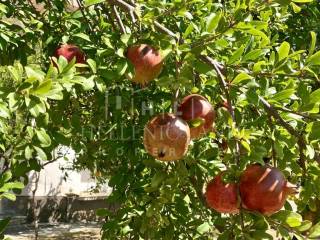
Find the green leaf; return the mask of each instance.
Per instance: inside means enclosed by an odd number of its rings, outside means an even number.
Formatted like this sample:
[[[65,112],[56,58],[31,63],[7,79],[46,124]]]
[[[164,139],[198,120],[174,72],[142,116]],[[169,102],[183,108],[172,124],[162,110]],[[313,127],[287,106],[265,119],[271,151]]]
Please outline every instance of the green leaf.
[[[208,18],[207,19],[207,27],[206,25],[207,32],[211,32],[210,33],[214,31],[217,27],[221,18],[221,12],[217,13],[214,13],[210,14]]]
[[[84,89],[85,90],[90,90],[95,87],[94,78],[97,76],[93,75],[88,78],[86,78],[82,76],[75,76],[70,82],[76,83],[82,85],[82,86]]]
[[[209,231],[210,230],[210,226],[209,223],[206,222],[197,227],[197,229],[196,229],[199,234],[203,234]]]
[[[39,70],[36,70],[28,66],[26,68],[25,66],[25,71],[27,75],[28,79],[27,80],[32,83],[33,82],[37,80],[37,81],[42,82],[44,79],[45,75],[46,74]]]
[[[29,160],[30,158],[31,160],[32,156],[33,150],[29,147],[31,146],[27,146],[25,149],[25,158]]]
[[[39,96],[47,94],[50,90],[52,86],[52,82],[51,80],[47,80],[43,82],[35,89],[30,91],[30,93],[36,95],[41,95]]]
[[[300,232],[304,232],[308,230],[312,227],[312,222],[308,220],[306,220],[302,222],[301,226],[297,227],[297,230]]]
[[[205,119],[201,118],[195,118],[197,119],[193,119],[188,121],[188,126],[189,124],[190,128],[195,128],[200,126],[204,124],[205,123]]]
[[[240,58],[244,51],[245,47],[243,46],[241,46],[241,47],[237,49],[229,59],[228,64],[231,64],[235,62],[240,59]]]
[[[282,210],[277,213],[273,215],[273,219],[274,218],[281,221],[282,223],[286,223],[288,226],[292,227],[296,227],[301,226],[302,222],[302,217],[300,214],[286,210]]]
[[[12,177],[12,175],[11,171],[7,171],[3,173],[0,177],[2,183],[8,182]]]
[[[308,237],[311,238],[316,238],[320,237],[320,222],[319,222],[310,229]]]
[[[239,73],[232,81],[232,84],[237,84],[241,83],[241,82],[246,80],[250,80],[252,77],[246,73],[242,72],[243,73]]]
[[[250,234],[252,238],[252,239],[267,240],[272,240],[274,239],[273,236],[265,232],[267,231],[264,230],[256,230]]]
[[[320,89],[318,89],[314,91],[310,94],[309,98],[309,100],[310,98],[309,103],[319,103],[320,101]]]
[[[45,161],[47,160],[47,156],[45,152],[40,148],[36,146],[33,146],[36,151],[38,156],[40,160]]]
[[[151,185],[153,188],[157,188],[163,181],[167,176],[167,174],[163,172],[157,172],[153,177],[151,181]]]
[[[249,143],[243,140],[240,141],[242,146],[249,152],[251,151]]]
[[[320,51],[319,51],[314,54],[307,58],[307,63],[310,65],[320,65]]]
[[[309,139],[311,140],[315,140],[320,139],[320,122],[316,121],[318,122],[313,122],[308,124],[306,129],[309,133]]]
[[[256,49],[254,50],[253,50],[246,54],[242,59],[242,61],[255,60],[261,56],[262,55],[266,53],[267,51],[263,49]]]
[[[15,201],[16,200],[16,196],[12,193],[11,193],[5,192],[7,193],[4,193],[0,195],[0,199],[3,198],[7,198],[8,200]]]
[[[273,95],[272,99],[276,101],[280,101],[290,99],[291,96],[295,93],[295,89],[288,89],[284,90]]]
[[[315,32],[311,31],[310,33],[311,37],[311,41],[310,45],[309,52],[308,56],[310,57],[313,53],[315,49],[317,37]]]
[[[290,50],[290,44],[287,42],[283,42],[280,46],[278,50],[278,54],[279,62],[284,59],[288,57]]]
[[[252,35],[261,37],[264,43],[264,45],[266,45],[270,43],[270,41],[267,35],[263,32],[259,30],[255,29],[251,29],[247,31],[249,32],[248,33],[252,34]]]
[[[89,6],[97,4],[104,2],[106,1],[104,0],[84,0],[83,4],[84,4],[85,7],[89,7]]]
[[[88,59],[87,62],[93,73],[96,74],[97,72],[96,66],[96,62],[92,59]]]
[[[24,188],[24,184],[20,182],[10,182],[5,184],[0,188],[0,192],[6,192],[13,189],[22,189]]]
[[[11,218],[6,218],[2,220],[0,220],[0,233],[1,235],[9,224],[11,219]]]
[[[6,105],[5,104],[0,102],[0,117],[6,118],[10,118],[10,112]]]
[[[296,4],[292,2],[290,4],[292,7],[295,13],[297,13],[301,12],[301,7],[300,7]]]
[[[51,145],[51,141],[50,136],[46,133],[45,129],[41,128],[40,130],[36,130],[36,134],[38,138],[41,143],[42,148],[43,147],[47,147]]]
[[[21,67],[17,67],[9,66],[8,69],[10,72],[13,78],[16,82],[21,82],[22,79],[23,69],[21,65],[19,66]]]
[[[74,35],[76,37],[78,37],[89,42],[91,42],[91,41],[90,37],[86,34],[82,33],[79,33]]]
[[[117,63],[117,74],[120,76],[124,75],[124,74],[126,71],[128,67],[128,64],[126,60],[124,59],[120,59]]]

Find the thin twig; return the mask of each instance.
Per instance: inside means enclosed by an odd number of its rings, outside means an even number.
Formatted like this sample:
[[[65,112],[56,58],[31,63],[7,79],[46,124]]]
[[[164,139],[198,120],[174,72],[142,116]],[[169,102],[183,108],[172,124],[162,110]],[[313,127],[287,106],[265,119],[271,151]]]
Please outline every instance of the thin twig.
[[[209,57],[210,56],[201,55],[200,58],[203,61],[207,63],[213,67],[217,74],[219,81],[221,87],[227,100],[228,106],[228,110],[231,116],[233,121],[235,124],[236,126],[236,120],[234,110],[231,99],[229,91],[229,87],[224,76],[221,71],[223,68],[217,61]],[[240,162],[240,147],[239,143],[237,139],[235,139],[236,157],[236,161],[238,165]]]
[[[136,13],[136,9],[135,6],[133,6],[121,0],[110,0],[107,2],[113,5],[113,6],[116,5],[128,12],[129,14],[134,13]],[[154,21],[154,25],[157,29],[163,33],[168,35],[172,37],[173,38],[178,41],[178,38],[175,33],[170,30],[161,24],[157,21]],[[134,4],[134,3],[135,2],[131,3]]]
[[[303,152],[306,147],[306,143],[304,139],[302,134],[301,134],[297,131],[288,123],[283,119],[275,108],[267,101],[263,98],[264,97],[259,96],[259,99],[268,113],[269,114],[275,118],[281,126],[285,128],[289,133],[295,137],[296,137],[298,146],[299,146],[299,154],[300,159],[299,164],[302,169],[305,174],[306,171],[305,157],[304,152]]]
[[[303,116],[301,117],[313,120],[320,120],[320,116],[319,114],[311,115],[307,113],[293,111],[293,110],[283,107],[274,106],[274,107],[276,110],[290,113],[300,116]]]
[[[179,40],[175,33],[174,33],[170,30],[161,24],[157,21],[154,21],[154,24],[157,29],[163,33],[168,35],[173,38],[177,41]]]
[[[200,189],[197,185],[197,181],[198,182],[196,178],[194,177],[189,177],[189,179],[193,187],[196,192],[197,196],[201,201],[203,205],[204,206],[208,206],[207,203],[207,202],[204,195]]]
[[[135,11],[135,7],[122,0],[108,0],[107,2],[110,4],[119,6],[120,7],[124,10],[126,11],[133,12]]]
[[[275,148],[275,141],[271,138],[270,138],[272,142],[271,149],[272,147],[272,158],[274,167],[277,167],[276,153]],[[270,128],[271,132],[270,135],[272,135],[274,128],[273,124],[272,123],[272,119],[270,115],[268,115],[268,124]]]
[[[88,26],[90,31],[92,32],[93,31],[93,27],[88,19],[84,10],[84,8],[80,0],[77,0],[77,2],[78,4],[83,17],[85,20]]]
[[[116,19],[118,25],[120,29],[122,34],[126,34],[126,30],[123,23],[118,11],[117,10],[116,6],[114,4],[112,7],[112,11]]]
[[[267,72],[259,72],[261,73],[249,72],[248,74],[258,77],[260,76],[265,77],[288,77],[297,78],[301,78],[306,76],[305,73],[300,71],[300,73],[298,74],[288,74]],[[308,75],[308,78],[316,80],[317,84],[319,84],[320,82],[320,81],[317,77],[312,75]]]

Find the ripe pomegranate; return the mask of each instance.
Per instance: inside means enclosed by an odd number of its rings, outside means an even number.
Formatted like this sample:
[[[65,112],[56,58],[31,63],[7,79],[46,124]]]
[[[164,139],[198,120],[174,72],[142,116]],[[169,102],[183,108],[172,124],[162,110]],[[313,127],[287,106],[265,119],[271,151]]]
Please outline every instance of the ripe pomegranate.
[[[74,58],[76,58],[76,63],[79,63],[84,64],[86,61],[84,53],[80,50],[80,48],[74,45],[70,44],[63,44],[65,45],[61,45],[58,49],[57,48],[54,55],[57,59],[58,58],[61,56],[65,57],[68,61],[69,62]]]
[[[197,94],[193,94],[185,97],[182,101],[178,108],[178,111],[182,118],[189,123],[198,119],[204,121],[198,126],[190,128],[191,138],[195,139],[200,137],[208,132],[213,130],[213,124],[215,117],[215,112],[212,106],[205,97]]]
[[[224,183],[222,179],[224,172],[222,172],[209,182],[206,188],[206,194],[205,192],[206,200],[207,202],[210,207],[221,213],[238,213],[239,211],[239,205],[237,193],[237,189],[238,187],[236,183]]]
[[[135,45],[128,48],[126,55],[129,60],[134,66],[135,72],[132,81],[136,83],[140,84],[144,86],[149,82],[157,77],[160,73],[162,69],[163,63],[163,59],[159,52],[154,48],[148,45],[144,44]]]
[[[280,210],[284,205],[288,195],[297,193],[297,187],[287,181],[281,171],[276,168],[268,166],[263,166],[255,164],[247,167],[247,168],[243,173],[240,179],[240,193],[243,207],[249,210],[257,211],[265,215],[270,215]]]
[[[188,124],[183,120],[179,118],[172,114],[165,113],[157,116],[147,123],[144,130],[144,145],[147,152],[154,157],[159,160],[166,161],[177,160],[182,158],[186,154],[190,140],[190,130]]]

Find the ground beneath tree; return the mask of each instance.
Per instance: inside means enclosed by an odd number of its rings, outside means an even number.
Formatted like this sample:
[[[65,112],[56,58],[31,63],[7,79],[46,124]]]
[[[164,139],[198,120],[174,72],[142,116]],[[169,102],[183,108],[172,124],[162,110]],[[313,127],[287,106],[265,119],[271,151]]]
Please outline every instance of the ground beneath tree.
[[[96,240],[101,239],[100,231],[102,226],[98,224],[76,223],[78,224],[54,224],[56,225],[48,224],[41,224],[39,228],[39,240]],[[31,225],[22,225],[21,226],[17,226],[11,229],[9,233],[5,236],[15,240],[30,240],[34,239],[34,231]]]

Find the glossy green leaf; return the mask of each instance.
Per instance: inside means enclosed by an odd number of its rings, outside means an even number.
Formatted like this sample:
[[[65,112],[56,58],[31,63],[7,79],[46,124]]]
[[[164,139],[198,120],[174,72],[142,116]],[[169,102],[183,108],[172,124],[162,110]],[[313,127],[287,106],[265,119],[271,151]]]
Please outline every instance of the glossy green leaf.
[[[217,12],[219,13],[213,13],[208,17],[207,22],[207,26],[206,28],[208,32],[213,32],[217,27],[219,23],[221,16],[221,12]]]
[[[320,222],[318,223],[311,228],[309,232],[308,237],[312,239],[316,239],[320,237]]]
[[[197,229],[196,229],[199,234],[203,234],[209,231],[210,229],[210,225],[206,222],[197,227]]]
[[[242,72],[243,73],[239,73],[232,81],[232,84],[236,84],[235,85],[247,80],[250,80],[252,77],[246,73]]]
[[[235,62],[240,59],[240,58],[244,51],[245,47],[243,46],[242,46],[236,50],[229,59],[228,64],[231,64]]]
[[[278,50],[278,55],[279,61],[280,61],[288,57],[290,50],[290,44],[287,42],[283,42],[280,46]]]
[[[314,54],[307,58],[307,63],[310,65],[320,65],[320,51],[319,51]]]
[[[36,129],[36,134],[38,138],[41,143],[41,146],[46,147],[50,146],[51,145],[51,141],[50,136],[46,133],[45,129],[41,128],[43,129],[37,130]]]
[[[316,46],[317,36],[315,32],[311,31],[310,33],[311,37],[311,41],[309,49],[309,53],[308,55],[309,57],[312,56],[312,55],[314,52]]]

